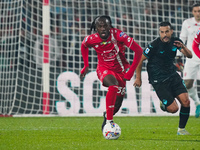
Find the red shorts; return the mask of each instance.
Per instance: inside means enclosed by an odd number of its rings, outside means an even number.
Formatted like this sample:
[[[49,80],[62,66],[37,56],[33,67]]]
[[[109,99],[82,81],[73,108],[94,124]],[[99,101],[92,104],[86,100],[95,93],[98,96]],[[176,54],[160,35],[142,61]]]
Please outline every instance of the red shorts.
[[[119,73],[117,73],[111,70],[108,70],[108,69],[104,67],[100,67],[98,66],[96,71],[97,73],[97,75],[99,79],[102,83],[104,86],[103,81],[104,77],[110,74],[114,76],[117,80],[118,82],[118,87],[119,85],[117,95],[120,96],[124,96],[125,94],[126,81],[123,80],[125,72]]]

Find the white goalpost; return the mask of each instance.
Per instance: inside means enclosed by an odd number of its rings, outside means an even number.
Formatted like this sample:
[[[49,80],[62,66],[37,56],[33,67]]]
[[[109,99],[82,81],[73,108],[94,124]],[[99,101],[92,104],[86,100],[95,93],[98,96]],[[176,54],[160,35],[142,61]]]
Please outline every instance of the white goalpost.
[[[182,22],[186,19],[192,16],[189,6],[198,1],[192,0],[177,1],[171,0],[86,0],[82,1],[76,0],[0,0],[0,19],[1,19],[0,32],[0,116],[53,116],[101,116],[105,108],[105,104],[106,88],[102,86],[95,73],[97,62],[96,52],[92,49],[89,50],[89,71],[84,80],[80,80],[79,75],[80,71],[83,66],[83,62],[81,54],[80,47],[82,41],[86,35],[91,34],[90,29],[91,23],[96,16],[101,15],[108,15],[111,17],[113,26],[121,30],[134,38],[137,43],[143,48],[158,35],[158,26],[159,22],[166,20],[170,21],[174,28],[174,36],[179,36]],[[131,81],[127,82],[126,93],[123,104],[117,115],[128,115],[132,116],[143,115],[170,115],[161,111],[159,107],[159,101],[154,91],[148,82],[146,67],[144,63],[142,75],[143,81],[142,88],[134,88],[132,85],[134,81],[134,76]],[[131,64],[135,54],[130,50],[126,49],[126,56]],[[200,96],[200,82],[198,79],[195,85]],[[194,102],[191,100],[191,113],[193,116],[195,109]]]
[[[42,29],[43,33],[43,62],[42,71],[43,77],[42,75],[43,85],[43,114],[49,114],[49,97],[50,99],[49,90],[49,75],[50,71],[49,56],[50,56],[49,51],[49,46],[50,28],[50,11],[49,0],[43,0],[43,8],[42,6],[43,17],[42,21],[43,27]]]

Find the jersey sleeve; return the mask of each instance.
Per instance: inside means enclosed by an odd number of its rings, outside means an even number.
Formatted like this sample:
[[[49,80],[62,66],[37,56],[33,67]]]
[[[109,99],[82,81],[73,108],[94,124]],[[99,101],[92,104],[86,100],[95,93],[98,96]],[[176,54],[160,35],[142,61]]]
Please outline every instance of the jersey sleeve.
[[[124,43],[129,49],[134,41],[134,39],[133,38],[129,36],[125,33],[120,30],[117,30],[117,35],[116,33],[117,38],[116,36],[117,40],[118,41]]]
[[[137,66],[138,65],[141,58],[142,52],[142,48],[135,42],[133,38],[129,36],[125,33],[119,30],[118,29],[117,36],[117,41],[118,41],[122,43],[132,50],[133,51],[135,52],[133,61],[130,67],[128,72],[126,72],[126,74],[124,76],[125,79],[130,80],[132,77]]]
[[[84,66],[82,70],[81,69],[81,73],[82,75],[85,71],[86,67],[90,66],[89,65],[88,61],[89,49],[88,47],[90,47],[90,43],[88,42],[89,36],[86,36],[82,42],[81,47],[81,52],[84,63]]]
[[[200,51],[199,47],[200,43],[200,29],[199,29],[193,41],[192,48],[195,54],[200,58]]]
[[[143,54],[149,59],[153,54],[153,50],[154,46],[153,48],[152,43],[150,43],[150,45],[149,43],[145,49],[144,48]]]
[[[90,40],[89,41],[90,37],[91,36],[86,36],[82,42],[82,46],[89,47],[91,47]]]

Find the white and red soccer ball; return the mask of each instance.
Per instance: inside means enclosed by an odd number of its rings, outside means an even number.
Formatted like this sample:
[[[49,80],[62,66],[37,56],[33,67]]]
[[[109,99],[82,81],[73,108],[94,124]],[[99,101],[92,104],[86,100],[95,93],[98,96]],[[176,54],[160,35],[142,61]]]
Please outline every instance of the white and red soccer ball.
[[[109,140],[118,139],[120,137],[121,133],[121,129],[118,124],[114,123],[108,123],[104,126],[103,130],[103,134],[104,138]]]

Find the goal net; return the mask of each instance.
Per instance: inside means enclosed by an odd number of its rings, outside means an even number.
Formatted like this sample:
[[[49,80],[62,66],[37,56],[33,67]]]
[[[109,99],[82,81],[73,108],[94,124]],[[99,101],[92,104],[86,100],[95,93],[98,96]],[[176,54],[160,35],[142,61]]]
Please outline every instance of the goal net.
[[[182,1],[164,0],[86,0],[82,1],[72,0],[0,0],[0,16],[1,20],[0,31],[0,108],[0,115],[58,115],[71,116],[84,115],[88,116],[101,115],[105,108],[105,98],[107,89],[103,87],[97,78],[96,73],[97,60],[96,53],[93,49],[89,49],[89,71],[84,80],[80,80],[79,75],[83,65],[80,47],[82,41],[86,35],[90,34],[90,25],[94,18],[99,15],[109,15],[112,20],[113,26],[121,30],[134,38],[137,43],[144,49],[146,44],[158,36],[158,26],[159,22],[166,20],[170,21],[174,28],[174,36],[179,36],[182,21],[192,16],[189,5],[190,6],[197,1],[187,0]],[[159,101],[153,89],[149,84],[146,70],[146,66],[144,63],[142,74],[143,84],[141,88],[134,88],[132,85],[134,81],[134,76],[131,81],[127,82],[126,93],[123,104],[117,115],[168,115],[160,110],[159,105]],[[132,63],[134,53],[127,48],[126,56],[129,62]],[[196,82],[195,85],[200,92],[200,83]],[[192,100],[191,105],[195,107]],[[193,114],[195,109],[191,109]]]

